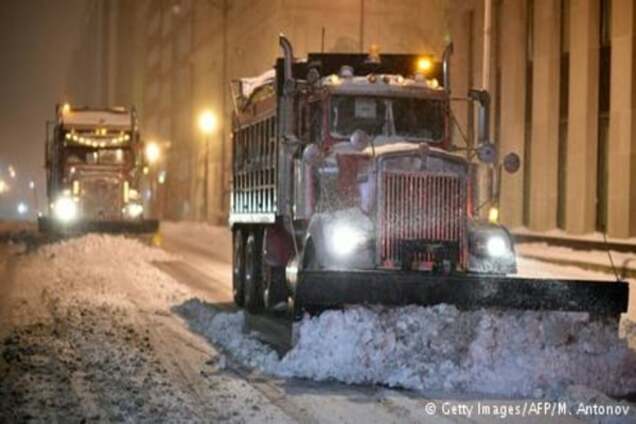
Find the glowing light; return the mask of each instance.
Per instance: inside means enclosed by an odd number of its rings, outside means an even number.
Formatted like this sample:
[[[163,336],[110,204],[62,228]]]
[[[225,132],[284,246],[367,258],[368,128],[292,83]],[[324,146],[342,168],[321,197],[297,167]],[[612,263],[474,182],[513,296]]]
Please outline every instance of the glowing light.
[[[80,184],[79,180],[74,180],[72,186],[72,192],[74,196],[78,196],[80,192]]]
[[[125,181],[123,187],[123,193],[124,203],[128,203],[130,196],[130,186],[128,181]]]
[[[23,202],[19,202],[17,206],[17,211],[19,215],[23,215],[27,213],[28,211],[28,206]]]
[[[63,222],[67,222],[71,221],[75,219],[77,215],[77,206],[75,202],[71,197],[64,196],[57,199],[53,206],[54,214],[57,219]]]
[[[160,149],[157,143],[151,142],[146,145],[145,152],[146,158],[148,162],[152,164],[159,160],[161,153]]]
[[[159,174],[157,178],[159,184],[164,184],[166,179],[166,171],[164,170],[162,170]]]
[[[433,64],[431,59],[428,57],[419,57],[417,61],[417,71],[421,73],[426,73],[431,70]]]
[[[428,86],[435,89],[439,87],[439,81],[435,78],[427,80],[427,82]]]
[[[35,183],[34,181],[30,181],[29,183],[29,187],[31,190],[35,189]]]
[[[199,127],[203,134],[208,135],[212,134],[215,129],[217,124],[215,115],[209,110],[205,110],[200,114],[199,119]]]
[[[488,239],[486,246],[489,255],[493,257],[500,257],[504,256],[508,254],[508,247],[506,241],[500,236],[493,236]]]
[[[331,232],[331,249],[337,256],[346,256],[350,254],[361,244],[365,241],[365,237],[363,233],[356,229],[345,225],[338,225]]]
[[[137,203],[128,203],[125,208],[125,212],[129,217],[133,218],[137,218],[142,215],[143,211],[144,210],[142,205]]]
[[[380,63],[380,49],[379,45],[375,44],[372,44],[369,49],[369,53],[368,55],[367,62],[372,63]]]
[[[62,107],[62,112],[63,114],[67,114],[71,111],[71,107],[69,103],[67,102],[68,103],[64,103]]]
[[[488,221],[494,224],[498,223],[499,213],[498,208],[494,207],[489,208]]]
[[[8,170],[9,174],[12,179],[15,179],[16,177],[16,173],[15,168],[11,165],[9,165]]]
[[[9,186],[4,180],[0,179],[0,194],[1,194],[5,193],[9,191]]]

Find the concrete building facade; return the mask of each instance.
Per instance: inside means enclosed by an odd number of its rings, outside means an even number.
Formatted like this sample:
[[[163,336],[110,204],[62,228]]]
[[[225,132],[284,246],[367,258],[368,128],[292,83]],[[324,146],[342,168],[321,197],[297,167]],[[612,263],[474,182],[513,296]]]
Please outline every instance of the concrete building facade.
[[[513,228],[524,226],[537,231],[561,229],[572,235],[604,230],[611,236],[622,238],[636,236],[636,102],[635,29],[636,10],[632,0],[492,0],[492,24],[490,34],[490,79],[483,81],[484,0],[346,0],[336,1],[282,0],[96,0],[88,19],[103,23],[98,40],[104,46],[94,75],[103,83],[101,100],[137,104],[146,138],[164,142],[167,150],[164,216],[171,219],[202,219],[217,223],[225,222],[228,204],[232,100],[229,81],[258,74],[269,68],[278,54],[277,35],[282,31],[293,41],[297,58],[311,51],[360,52],[377,43],[384,52],[431,52],[439,56],[448,42],[453,41],[452,84],[454,96],[464,96],[469,88],[487,86],[493,98],[492,138],[501,154],[514,151],[523,159],[520,172],[501,178],[499,202],[502,222]],[[461,130],[453,129],[456,144],[474,144],[476,112],[468,103],[459,101],[451,107]],[[204,184],[205,136],[197,129],[197,116],[208,108],[218,116],[218,129],[210,138],[208,185]],[[205,186],[209,205],[204,209]]]

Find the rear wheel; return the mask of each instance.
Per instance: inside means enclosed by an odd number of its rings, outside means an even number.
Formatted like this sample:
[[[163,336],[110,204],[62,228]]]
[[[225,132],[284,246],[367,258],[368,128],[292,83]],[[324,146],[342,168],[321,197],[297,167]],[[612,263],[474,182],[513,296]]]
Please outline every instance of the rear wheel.
[[[241,230],[236,230],[233,235],[233,297],[234,301],[237,306],[244,306],[245,273],[245,238]]]
[[[261,277],[262,262],[261,264],[262,238],[259,232],[255,231],[248,235],[245,247],[245,307],[249,313],[256,313],[261,311],[263,306],[263,293]]]

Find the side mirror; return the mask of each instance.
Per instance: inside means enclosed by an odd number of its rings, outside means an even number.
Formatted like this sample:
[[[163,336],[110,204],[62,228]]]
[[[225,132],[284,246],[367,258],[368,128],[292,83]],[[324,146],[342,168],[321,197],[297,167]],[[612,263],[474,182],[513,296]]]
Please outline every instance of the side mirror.
[[[507,154],[504,158],[503,162],[503,166],[506,171],[511,174],[515,173],[520,169],[521,161],[519,155],[513,152]]]
[[[495,146],[491,143],[483,143],[476,149],[478,158],[482,163],[489,165],[493,165],[496,161],[497,154]]]
[[[473,101],[477,102],[480,106],[478,113],[478,139],[479,143],[488,143],[490,132],[490,96],[488,92],[484,90],[472,89],[468,92],[468,97]]]

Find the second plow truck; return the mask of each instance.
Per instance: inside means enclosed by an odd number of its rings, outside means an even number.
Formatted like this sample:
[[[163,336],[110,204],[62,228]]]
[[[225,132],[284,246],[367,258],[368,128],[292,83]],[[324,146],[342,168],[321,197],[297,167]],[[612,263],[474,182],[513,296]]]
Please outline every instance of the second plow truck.
[[[140,190],[144,171],[144,156],[134,109],[73,107],[66,104],[56,106],[56,119],[47,126],[46,152],[47,192],[49,203],[49,214],[39,218],[39,230],[46,234],[59,235],[88,232],[137,233],[152,233],[158,230],[158,220],[146,218]]]
[[[309,54],[306,60],[295,61],[290,42],[283,36],[279,37],[283,55],[272,70],[258,77],[239,80],[234,84],[235,110],[233,133],[233,188],[229,221],[233,234],[233,289],[235,302],[251,313],[275,310],[298,321],[304,314],[356,304],[407,305],[451,304],[464,309],[485,307],[524,310],[586,311],[593,317],[617,321],[628,305],[628,285],[621,281],[581,281],[515,277],[516,257],[512,238],[504,226],[478,218],[476,163],[466,158],[477,156],[490,167],[515,172],[520,159],[513,154],[498,162],[493,145],[488,142],[489,93],[472,89],[465,100],[476,103],[480,110],[478,146],[474,149],[452,146],[448,48],[439,62],[430,56],[402,54]]]

